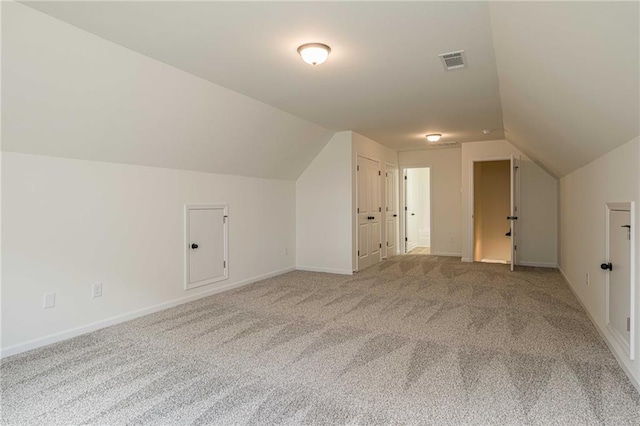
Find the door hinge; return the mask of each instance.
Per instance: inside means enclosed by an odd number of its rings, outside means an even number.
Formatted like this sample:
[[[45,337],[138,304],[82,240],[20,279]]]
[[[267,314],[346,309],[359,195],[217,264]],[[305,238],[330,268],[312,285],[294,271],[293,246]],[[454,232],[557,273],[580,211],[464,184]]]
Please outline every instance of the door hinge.
[[[381,212],[381,207],[379,207],[379,212]]]
[[[388,173],[385,173],[385,177],[388,177]]]
[[[628,317],[627,320],[627,331],[631,332],[630,331],[630,317]]]
[[[405,205],[404,210],[407,211],[407,206],[406,207]]]
[[[387,248],[389,246],[389,242],[387,240],[386,244]]]
[[[360,255],[360,251],[358,249],[357,255],[358,253],[358,257]]]
[[[359,164],[357,167],[357,171],[359,171]]]
[[[378,171],[378,175],[381,176],[381,171]]]
[[[357,213],[359,213],[359,208],[357,208]]]
[[[405,242],[408,242],[408,238],[406,236],[405,238]]]
[[[404,176],[404,180],[407,180],[407,176]]]
[[[514,250],[517,250],[517,245],[514,245]]]
[[[226,261],[223,261],[223,268],[226,268]]]
[[[225,215],[223,217],[223,223],[226,223],[226,221],[228,217],[229,216]]]
[[[382,244],[380,242],[379,247],[380,248],[382,248]]]

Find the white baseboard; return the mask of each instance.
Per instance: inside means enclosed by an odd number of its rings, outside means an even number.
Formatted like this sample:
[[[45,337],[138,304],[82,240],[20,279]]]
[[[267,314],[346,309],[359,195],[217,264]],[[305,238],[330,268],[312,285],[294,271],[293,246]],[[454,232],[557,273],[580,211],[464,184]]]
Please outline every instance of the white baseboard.
[[[517,265],[520,266],[540,267],[547,268],[558,268],[558,265],[554,263],[535,262],[523,261],[518,261]]]
[[[462,258],[461,261],[464,262],[473,262],[473,259],[469,258]]]
[[[0,359],[65,340],[143,316],[157,312],[202,298],[246,285],[265,279],[280,275],[289,272],[294,271],[295,267],[290,267],[284,269],[265,274],[229,284],[197,294],[176,299],[156,305],[144,308],[128,313],[116,316],[99,321],[60,332],[2,349],[0,355]]]
[[[626,364],[625,361],[625,355],[623,349],[619,347],[614,338],[610,337],[609,332],[605,329],[601,328],[578,295],[567,276],[560,266],[558,264],[558,269],[574,295],[586,313],[592,323],[614,356],[616,360],[631,382],[638,392],[640,393],[640,381]]]
[[[298,265],[295,269],[300,271],[319,272],[335,274],[348,275],[353,275],[353,271],[351,270],[334,269],[308,266],[304,266]]]
[[[461,257],[462,256],[461,253],[447,252],[432,252],[429,254],[433,255],[440,256],[457,257]],[[463,260],[464,262],[464,259]]]

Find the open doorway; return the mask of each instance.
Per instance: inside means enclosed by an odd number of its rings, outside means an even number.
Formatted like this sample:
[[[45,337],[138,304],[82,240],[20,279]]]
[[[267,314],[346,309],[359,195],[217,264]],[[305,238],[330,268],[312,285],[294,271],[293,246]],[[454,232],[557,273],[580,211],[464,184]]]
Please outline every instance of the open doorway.
[[[511,209],[511,167],[509,159],[498,161],[482,161],[473,163],[473,236],[474,240],[473,251],[473,259],[477,262],[511,264],[512,256],[512,244],[511,240],[512,230],[510,221]]]
[[[426,167],[424,168],[413,168],[405,169],[404,189],[405,201],[405,253],[430,255],[431,245],[431,183],[430,168]]]

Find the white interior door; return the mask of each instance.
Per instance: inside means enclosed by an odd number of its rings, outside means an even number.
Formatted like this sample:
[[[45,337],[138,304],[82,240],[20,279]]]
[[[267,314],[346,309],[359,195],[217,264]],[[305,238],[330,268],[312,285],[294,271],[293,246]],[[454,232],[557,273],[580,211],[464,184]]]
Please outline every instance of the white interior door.
[[[209,284],[228,278],[227,267],[227,241],[226,206],[186,206],[185,216],[186,233],[185,285],[187,289]]]
[[[397,202],[398,185],[397,181],[398,171],[397,167],[391,165],[387,165],[386,180],[386,205],[385,209],[386,225],[386,254],[387,258],[398,254],[398,248],[397,243],[398,237],[397,233],[398,227],[398,200]]]
[[[406,251],[407,253],[411,251],[417,246],[418,240],[418,220],[416,213],[418,207],[417,204],[419,199],[418,188],[419,188],[418,184],[409,171],[405,169],[405,225]]]
[[[363,269],[380,261],[381,251],[381,215],[380,192],[380,167],[379,162],[358,155],[357,162],[357,206],[358,228],[358,246],[357,250],[358,262],[358,270]]]
[[[510,190],[511,194],[510,199],[510,216],[507,218],[510,220],[511,236],[511,259],[510,270],[513,271],[517,261],[518,228],[518,207],[520,196],[519,192],[520,180],[520,159],[519,155],[511,155],[510,162]]]
[[[633,344],[632,340],[633,306],[632,255],[632,233],[631,214],[630,210],[614,209],[608,209],[608,263],[602,265],[603,269],[609,268],[607,283],[607,325],[614,336],[633,360]]]

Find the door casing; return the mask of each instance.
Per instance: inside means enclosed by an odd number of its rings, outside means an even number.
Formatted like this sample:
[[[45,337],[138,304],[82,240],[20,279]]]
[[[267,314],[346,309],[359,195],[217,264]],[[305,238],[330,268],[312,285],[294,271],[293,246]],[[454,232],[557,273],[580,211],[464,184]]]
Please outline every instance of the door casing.
[[[469,165],[469,203],[471,216],[469,222],[469,235],[468,246],[472,262],[474,257],[475,235],[474,230],[475,226],[474,221],[474,167],[476,162],[506,161],[510,161],[511,169],[510,168],[511,216],[519,216],[520,184],[520,155],[505,156],[476,159],[471,159]],[[511,225],[511,247],[512,255],[510,265],[510,270],[513,271],[517,261],[517,221],[510,221]],[[514,169],[517,165],[517,172],[514,173]]]
[[[629,263],[630,267],[629,273],[630,299],[630,320],[629,341],[627,342],[611,324],[610,301],[610,294],[611,286],[610,273],[606,273],[605,281],[606,305],[606,324],[608,330],[614,338],[614,340],[623,350],[628,355],[630,360],[635,360],[635,276],[636,272],[635,257],[635,202],[611,202],[606,203],[605,216],[605,245],[606,263],[612,263],[610,242],[611,234],[611,211],[629,211],[630,229],[631,234],[630,243]]]
[[[228,204],[186,204],[184,208],[184,228],[185,232],[184,237],[184,284],[185,290],[199,287],[228,279],[229,275],[228,244]],[[198,281],[199,282],[192,282],[190,277],[192,244],[191,238],[190,213],[195,210],[222,210],[222,215],[223,223],[221,224],[222,228],[223,243],[223,271],[221,275]]]
[[[382,211],[382,199],[381,194],[382,190],[380,182],[381,180],[381,169],[379,160],[360,154],[356,154],[356,197],[355,204],[357,210],[360,203],[361,176],[360,171],[360,158],[377,163],[377,175],[375,179],[377,188],[376,193],[377,193],[378,207],[375,212],[371,212],[373,216],[377,218],[378,228],[377,235],[373,235],[378,243],[378,248],[377,252],[373,254],[372,260],[368,260],[366,264],[361,264],[360,255],[359,256],[361,239],[360,230],[360,215],[363,213],[356,210],[355,215],[355,224],[356,228],[355,237],[356,246],[355,248],[356,252],[355,261],[356,261],[355,270],[358,271],[381,261],[382,257],[381,240],[382,242],[382,228],[381,223],[383,218]],[[371,248],[371,239],[369,242]]]

